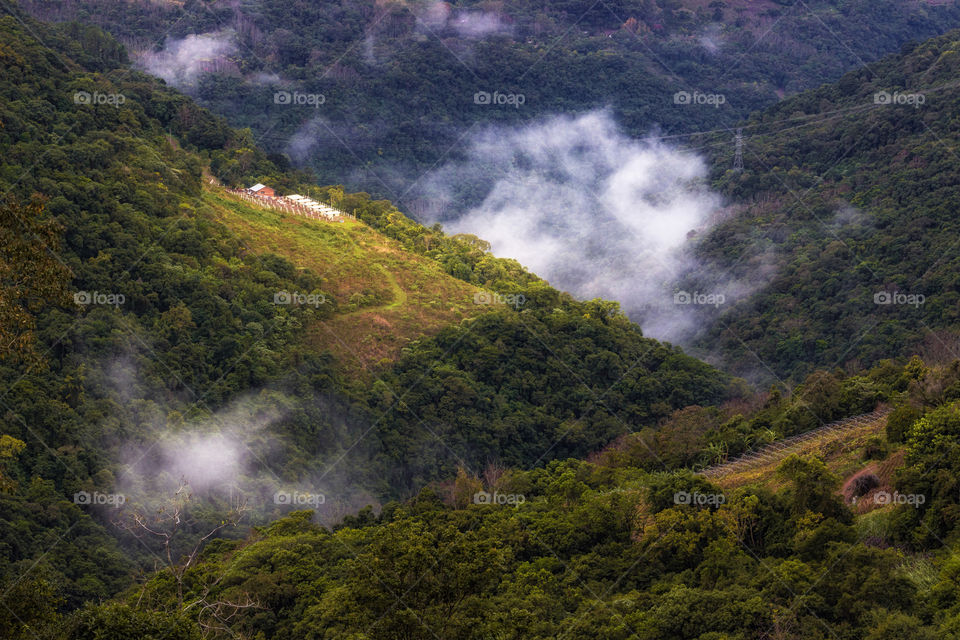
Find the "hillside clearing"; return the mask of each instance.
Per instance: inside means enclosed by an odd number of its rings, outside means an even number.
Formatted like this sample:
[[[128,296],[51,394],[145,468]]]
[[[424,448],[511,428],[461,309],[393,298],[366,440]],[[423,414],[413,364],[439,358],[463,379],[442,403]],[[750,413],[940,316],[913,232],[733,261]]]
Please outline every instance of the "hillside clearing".
[[[335,222],[310,219],[260,207],[230,196],[221,189],[209,187],[202,197],[212,217],[233,230],[245,241],[247,249],[257,253],[272,253],[284,257],[298,268],[311,270],[322,278],[324,290],[335,299],[338,311],[333,317],[307,327],[307,343],[318,350],[333,353],[343,371],[353,375],[368,373],[393,361],[409,341],[434,333],[441,328],[482,312],[485,308],[472,303],[478,288],[444,273],[440,265],[429,259],[406,252],[400,245],[361,222],[349,219]]]

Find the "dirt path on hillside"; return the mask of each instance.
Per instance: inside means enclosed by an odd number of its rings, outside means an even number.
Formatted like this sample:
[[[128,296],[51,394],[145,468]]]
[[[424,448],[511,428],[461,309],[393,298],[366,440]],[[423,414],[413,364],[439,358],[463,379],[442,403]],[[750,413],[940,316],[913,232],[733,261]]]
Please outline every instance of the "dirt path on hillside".
[[[388,283],[393,294],[393,299],[388,303],[372,307],[364,307],[351,311],[336,314],[337,316],[342,317],[382,312],[393,310],[405,305],[408,299],[406,291],[400,286],[395,277],[387,268],[380,264],[375,265],[382,271]]]

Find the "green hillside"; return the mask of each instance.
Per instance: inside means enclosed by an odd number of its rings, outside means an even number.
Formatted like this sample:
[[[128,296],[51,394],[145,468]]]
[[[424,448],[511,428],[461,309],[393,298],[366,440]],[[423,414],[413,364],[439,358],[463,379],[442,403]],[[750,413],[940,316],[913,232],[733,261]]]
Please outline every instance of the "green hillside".
[[[730,171],[728,136],[694,138],[692,144],[714,154],[713,183],[726,194],[732,215],[698,245],[707,276],[732,270],[745,280],[756,253],[774,247],[775,281],[727,310],[701,346],[723,353],[736,372],[766,371],[781,379],[766,393],[643,333],[609,300],[574,300],[511,260],[494,257],[484,239],[417,224],[389,201],[324,185],[259,148],[250,130],[238,130],[165,84],[131,69],[123,46],[89,23],[38,23],[7,0],[0,0],[0,426],[0,638],[54,640],[397,639],[960,640],[960,480],[960,365],[955,346],[955,118],[956,35],[938,37],[747,120],[743,172]],[[892,409],[886,419],[840,437],[813,438],[775,463],[710,481],[699,470],[878,406]],[[352,217],[315,221],[253,204],[228,189],[257,182],[331,202]],[[182,6],[157,2],[149,13],[131,4],[130,29]],[[916,98],[873,100],[882,91]],[[286,4],[309,17],[313,4]],[[836,4],[840,14],[865,5]]]
[[[365,511],[334,526],[319,526],[310,511],[294,512],[238,542],[219,541],[181,576],[166,570],[111,604],[89,607],[73,618],[66,637],[79,638],[96,631],[167,630],[171,637],[192,638],[204,631],[211,637],[314,638],[621,638],[702,640],[764,638],[957,638],[960,592],[954,579],[958,500],[952,466],[934,451],[960,432],[957,404],[960,367],[926,368],[916,360],[904,368],[887,368],[887,389],[901,406],[930,412],[918,421],[890,418],[885,439],[874,423],[848,441],[811,443],[825,458],[791,456],[744,487],[740,477],[719,479],[719,486],[693,474],[642,470],[610,452],[590,462],[569,460],[531,471],[506,470],[477,477],[466,472],[402,505],[390,504],[378,515]],[[674,441],[696,423],[675,423]],[[928,497],[917,507],[896,496]],[[930,388],[953,389],[937,398],[925,394]],[[896,424],[907,425],[907,434],[896,435]]]
[[[482,290],[448,274],[437,261],[411,254],[396,241],[384,236],[362,222],[347,220],[336,223],[311,220],[245,202],[213,188],[203,196],[203,203],[211,208],[212,218],[235,232],[247,249],[256,253],[281,255],[297,267],[318,274],[337,311],[332,315],[307,324],[305,342],[311,349],[332,354],[341,368],[351,374],[380,371],[399,356],[402,348],[411,340],[490,309],[474,303],[474,296]]]
[[[243,537],[250,523],[266,523],[290,509],[273,497],[278,488],[308,486],[329,496],[327,518],[412,494],[426,483],[453,478],[459,466],[477,470],[491,464],[539,468],[559,456],[584,456],[623,433],[656,423],[686,404],[715,404],[738,392],[727,376],[671,347],[646,338],[609,301],[575,301],[510,261],[491,256],[482,240],[418,225],[384,201],[309,184],[307,175],[282,171],[253,145],[248,131],[234,130],[177,92],[127,68],[122,49],[96,28],[74,24],[46,27],[4,2],[0,26],[0,189],[6,194],[0,217],[0,311],[4,325],[0,377],[0,592],[18,599],[14,618],[0,616],[0,637],[33,633],[18,620],[43,602],[65,613],[88,601],[109,598],[154,565],[162,549],[138,539],[134,516],[169,494],[190,500],[170,552],[188,552],[189,536],[231,520],[238,490],[250,500],[243,526],[221,531],[228,538]],[[250,206],[210,184],[208,171],[227,185],[261,181],[337,202],[358,220],[340,223],[310,221]],[[131,501],[117,512],[77,501],[84,493],[91,496],[127,495]],[[208,474],[217,481],[184,489],[183,474]],[[318,304],[278,304],[283,292],[293,292]]]
[[[947,363],[959,353],[951,331],[958,327],[958,226],[955,212],[960,206],[956,165],[959,137],[955,115],[960,108],[958,32],[951,32],[844,76],[838,83],[799,95],[750,118],[745,124],[744,172],[731,171],[730,145],[715,138],[693,141],[715,156],[714,182],[731,199],[731,220],[719,226],[699,248],[706,264],[704,280],[726,272],[750,280],[750,257],[771,251],[774,276],[755,296],[738,302],[703,338],[701,346],[724,351],[735,371],[767,370],[784,379],[800,380],[815,368],[875,363],[882,358],[922,353],[931,360]],[[883,95],[895,96],[893,104],[883,103]]]

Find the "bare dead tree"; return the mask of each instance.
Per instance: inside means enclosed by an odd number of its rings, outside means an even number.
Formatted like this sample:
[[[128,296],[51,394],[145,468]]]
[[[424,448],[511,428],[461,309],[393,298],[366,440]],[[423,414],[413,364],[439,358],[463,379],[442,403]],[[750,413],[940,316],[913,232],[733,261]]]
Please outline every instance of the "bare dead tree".
[[[195,534],[196,538],[187,543],[185,551],[178,552],[178,543],[198,522],[188,513],[193,497],[185,480],[181,479],[176,491],[155,510],[135,509],[118,519],[115,524],[146,544],[159,542],[161,550],[156,556],[162,567],[158,570],[167,572],[173,577],[177,593],[177,610],[182,613],[192,612],[206,639],[227,637],[240,639],[245,636],[232,628],[244,611],[264,608],[259,601],[245,593],[225,598],[214,598],[214,592],[226,575],[226,569],[211,580],[204,581],[199,594],[184,598],[186,573],[196,565],[205,544],[225,528],[238,526],[248,509],[245,498],[239,495],[231,497],[230,511],[218,523]],[[146,588],[145,583],[139,597],[144,595]]]
[[[187,546],[187,551],[180,555],[176,550],[175,541],[187,534],[186,529],[196,521],[187,512],[193,497],[185,480],[181,480],[177,489],[173,495],[151,513],[144,509],[135,509],[117,519],[114,524],[142,541],[151,540],[160,544],[161,552],[157,557],[163,565],[163,569],[173,577],[176,585],[179,610],[184,610],[184,576],[195,564],[205,544],[226,527],[237,527],[248,510],[245,499],[239,499],[232,507],[230,512],[213,527],[198,535],[197,539]],[[151,547],[147,541],[146,546]]]
[[[494,489],[498,489],[500,486],[500,482],[507,470],[505,466],[498,462],[490,462],[484,470],[483,473],[483,479],[487,487]]]
[[[261,609],[265,608],[258,601],[252,598],[247,594],[242,594],[234,600],[219,600],[211,602],[204,597],[187,606],[184,611],[195,605],[198,607],[197,620],[205,637],[210,636],[215,637],[225,635],[235,638],[242,637],[231,626],[245,610]]]

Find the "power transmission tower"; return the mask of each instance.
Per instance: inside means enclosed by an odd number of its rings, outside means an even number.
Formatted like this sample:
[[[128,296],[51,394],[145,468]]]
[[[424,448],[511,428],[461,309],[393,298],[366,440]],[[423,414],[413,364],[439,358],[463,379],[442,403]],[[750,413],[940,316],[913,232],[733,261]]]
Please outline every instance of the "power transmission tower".
[[[736,171],[743,171],[743,158],[742,154],[743,148],[743,141],[742,128],[738,128],[736,132],[735,141],[735,153],[733,169]]]

